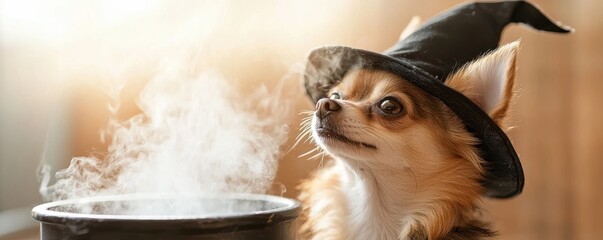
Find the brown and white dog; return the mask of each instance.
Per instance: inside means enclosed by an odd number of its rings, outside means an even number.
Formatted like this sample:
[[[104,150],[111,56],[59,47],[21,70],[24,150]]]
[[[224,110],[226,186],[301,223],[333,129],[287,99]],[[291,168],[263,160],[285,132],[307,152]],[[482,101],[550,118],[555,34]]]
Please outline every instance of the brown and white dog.
[[[477,141],[465,128],[460,119],[447,107],[434,97],[395,75],[384,71],[367,69],[357,69],[347,74],[340,83],[332,88],[328,94],[329,98],[321,99],[306,124],[307,129],[318,146],[333,158],[328,166],[316,172],[312,178],[301,184],[304,222],[301,227],[302,235],[310,239],[485,239],[495,235],[487,223],[480,219],[480,199],[484,190],[481,184],[484,171],[478,151],[475,146]],[[503,130],[512,99],[519,42],[514,42],[503,46],[468,64],[447,78],[445,84],[468,97],[484,110]]]

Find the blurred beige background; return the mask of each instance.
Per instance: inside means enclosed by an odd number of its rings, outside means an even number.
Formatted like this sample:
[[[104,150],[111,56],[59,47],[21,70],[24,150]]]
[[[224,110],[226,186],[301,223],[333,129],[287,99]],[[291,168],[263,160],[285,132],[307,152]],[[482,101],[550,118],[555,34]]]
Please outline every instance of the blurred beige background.
[[[31,207],[42,201],[37,191],[36,168],[42,157],[56,169],[64,168],[71,157],[105,151],[106,145],[98,138],[109,117],[107,87],[110,82],[124,82],[124,88],[119,95],[123,104],[118,117],[123,120],[139,112],[134,102],[138,92],[153,75],[154,66],[164,57],[181,51],[201,51],[203,57],[196,64],[219,71],[241,92],[246,92],[260,84],[273,85],[285,78],[288,83],[285,90],[294,101],[288,121],[291,132],[283,153],[292,146],[302,117],[297,113],[314,108],[304,96],[298,74],[308,51],[319,45],[336,44],[381,51],[393,44],[412,16],[417,15],[425,19],[461,2],[454,0],[304,1],[178,1],[140,0],[72,1],[0,0],[0,236],[8,239],[35,238],[35,232],[13,233],[36,225],[28,216]],[[603,2],[595,0],[564,1],[558,0],[533,0],[551,17],[577,29],[575,33],[566,36],[536,32],[514,24],[504,31],[502,43],[522,38],[523,45],[519,57],[518,88],[520,96],[513,112],[516,129],[511,132],[511,137],[522,160],[526,178],[524,193],[513,199],[501,201],[486,201],[491,216],[500,230],[500,239],[599,239],[603,234],[603,176],[603,124],[603,82],[599,79],[603,74],[603,20],[600,16]],[[285,196],[296,197],[298,193],[295,186],[318,166],[319,161],[297,157],[314,146],[302,144],[281,158],[277,181],[287,186]]]

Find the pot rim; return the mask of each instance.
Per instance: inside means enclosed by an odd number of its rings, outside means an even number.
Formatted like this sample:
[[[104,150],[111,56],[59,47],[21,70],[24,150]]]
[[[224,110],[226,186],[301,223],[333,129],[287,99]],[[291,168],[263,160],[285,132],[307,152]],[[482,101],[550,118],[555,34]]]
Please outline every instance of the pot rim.
[[[40,204],[32,209],[32,217],[36,220],[41,222],[58,223],[71,220],[80,221],[92,221],[96,222],[103,221],[152,221],[175,220],[191,220],[197,222],[213,222],[217,220],[224,220],[242,218],[268,218],[276,220],[280,218],[295,218],[298,214],[300,206],[300,202],[296,200],[288,198],[271,195],[259,194],[235,193],[203,194],[195,193],[141,193],[137,194],[108,195],[62,200]],[[256,200],[283,204],[283,206],[271,209],[236,213],[231,213],[216,215],[207,214],[167,215],[126,215],[104,214],[96,214],[65,212],[51,210],[51,208],[64,205],[77,204],[84,204],[96,202],[111,201],[144,200],[153,200],[172,199],[198,198],[203,199],[226,199],[249,200]]]

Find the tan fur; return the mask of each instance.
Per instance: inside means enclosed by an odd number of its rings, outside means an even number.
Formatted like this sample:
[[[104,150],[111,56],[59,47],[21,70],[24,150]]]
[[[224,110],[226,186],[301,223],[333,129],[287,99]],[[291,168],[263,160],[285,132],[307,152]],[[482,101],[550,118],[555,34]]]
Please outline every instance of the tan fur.
[[[476,147],[477,141],[464,127],[461,121],[441,102],[409,83],[388,72],[364,69],[350,73],[330,91],[339,93],[343,99],[334,100],[341,106],[341,110],[332,114],[322,123],[347,138],[366,145],[354,145],[318,136],[316,131],[317,121],[316,116],[312,124],[314,139],[323,150],[333,157],[329,166],[318,171],[312,178],[301,185],[304,222],[301,227],[302,235],[309,239],[481,239],[494,235],[480,219],[480,195],[483,191],[480,181],[484,172]],[[447,80],[448,85],[476,101],[481,101],[480,91],[484,90],[474,84],[481,76],[496,77],[488,72],[504,63],[506,84],[493,86],[503,86],[500,102],[490,112],[494,119],[501,121],[505,118],[512,92],[517,44],[505,47],[465,67]],[[375,110],[376,103],[386,96],[394,96],[402,102],[405,113],[397,117],[385,116]]]
[[[345,201],[344,197],[341,193],[339,175],[333,167],[319,170],[312,179],[301,184],[300,189],[302,193],[299,198],[302,202],[311,203],[317,203],[322,201],[322,199],[330,199],[332,203],[338,204],[328,204],[325,201],[322,205],[318,204],[303,204],[302,214],[301,218],[304,223],[300,229],[303,238],[306,239],[312,238],[317,239],[344,239],[342,233],[347,232],[344,222],[344,218],[340,217],[345,214]],[[329,219],[329,221],[321,221],[324,219]]]

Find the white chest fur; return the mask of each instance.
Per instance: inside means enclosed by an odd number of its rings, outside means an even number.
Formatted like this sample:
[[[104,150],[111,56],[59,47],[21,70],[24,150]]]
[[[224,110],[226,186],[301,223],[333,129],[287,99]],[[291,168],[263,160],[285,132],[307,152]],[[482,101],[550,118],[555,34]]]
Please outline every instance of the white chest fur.
[[[379,184],[377,179],[370,171],[366,170],[352,169],[343,162],[338,162],[335,167],[341,172],[341,186],[340,190],[346,200],[346,222],[349,232],[348,239],[400,239],[400,235],[405,224],[404,218],[405,212],[404,207],[399,204],[392,202],[393,197],[388,195],[396,194],[385,189]]]

